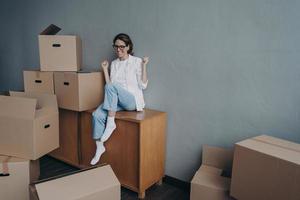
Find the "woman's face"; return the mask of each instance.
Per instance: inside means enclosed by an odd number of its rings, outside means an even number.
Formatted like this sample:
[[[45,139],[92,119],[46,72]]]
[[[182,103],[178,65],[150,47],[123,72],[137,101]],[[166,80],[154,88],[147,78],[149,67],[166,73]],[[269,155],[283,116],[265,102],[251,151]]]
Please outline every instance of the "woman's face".
[[[118,58],[122,59],[126,59],[128,57],[128,53],[127,53],[129,49],[129,44],[127,47],[124,41],[117,39],[114,44],[114,48],[116,53],[118,57]]]

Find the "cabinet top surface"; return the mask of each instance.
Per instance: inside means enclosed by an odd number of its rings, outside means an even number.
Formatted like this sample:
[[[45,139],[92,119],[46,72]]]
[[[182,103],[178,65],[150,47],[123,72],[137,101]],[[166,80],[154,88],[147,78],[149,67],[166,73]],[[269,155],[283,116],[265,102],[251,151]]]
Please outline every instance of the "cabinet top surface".
[[[161,115],[165,115],[166,114],[165,112],[149,109],[145,109],[142,111],[120,111],[116,112],[116,119],[120,119],[125,120],[136,122],[140,122],[144,120],[146,120],[153,117]],[[89,112],[91,113],[95,110],[90,110],[86,112]]]

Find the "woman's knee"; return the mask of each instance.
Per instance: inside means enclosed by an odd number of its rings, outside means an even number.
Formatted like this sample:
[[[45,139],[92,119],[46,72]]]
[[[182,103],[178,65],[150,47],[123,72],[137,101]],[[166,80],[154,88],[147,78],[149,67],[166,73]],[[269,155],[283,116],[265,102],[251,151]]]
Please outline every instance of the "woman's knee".
[[[105,89],[112,88],[113,87],[113,83],[106,83],[105,85]]]
[[[136,105],[134,104],[128,104],[124,106],[123,106],[125,110],[130,111],[135,111],[136,109]]]
[[[116,85],[113,83],[106,83],[104,89],[107,90],[114,90]]]

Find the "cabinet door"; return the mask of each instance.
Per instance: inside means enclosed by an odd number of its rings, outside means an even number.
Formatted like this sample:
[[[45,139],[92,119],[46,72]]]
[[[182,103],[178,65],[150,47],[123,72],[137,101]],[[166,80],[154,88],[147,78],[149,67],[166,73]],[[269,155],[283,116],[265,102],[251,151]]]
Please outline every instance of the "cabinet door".
[[[150,119],[142,121],[140,127],[140,179],[140,183],[139,187],[141,191],[143,191],[150,187],[153,184],[160,181],[164,177],[165,163],[165,145],[166,139],[165,135],[166,129],[166,114],[162,113],[159,113]]]
[[[74,165],[78,165],[79,164],[78,151],[78,125],[79,117],[80,113],[79,112],[62,109],[59,109],[59,137],[60,147],[50,153],[51,156],[58,159],[70,164]]]

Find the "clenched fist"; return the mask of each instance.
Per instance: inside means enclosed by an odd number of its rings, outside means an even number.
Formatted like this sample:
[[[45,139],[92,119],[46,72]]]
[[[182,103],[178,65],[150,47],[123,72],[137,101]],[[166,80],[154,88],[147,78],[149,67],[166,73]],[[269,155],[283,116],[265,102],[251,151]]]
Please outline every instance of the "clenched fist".
[[[144,65],[147,65],[149,61],[149,57],[143,57],[142,62]]]
[[[104,60],[101,64],[101,66],[103,70],[103,71],[108,70],[108,67],[109,65],[107,60]]]

